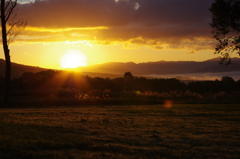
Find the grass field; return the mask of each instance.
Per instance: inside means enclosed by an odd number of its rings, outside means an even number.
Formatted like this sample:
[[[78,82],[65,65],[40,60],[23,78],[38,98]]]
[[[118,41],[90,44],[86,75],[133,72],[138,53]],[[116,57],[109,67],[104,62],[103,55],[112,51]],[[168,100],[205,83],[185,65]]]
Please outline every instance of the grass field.
[[[45,108],[5,108],[0,109],[0,159],[29,158],[53,158],[57,159],[66,158],[70,159],[83,158],[137,158],[141,159],[148,158],[205,158],[240,158],[240,105],[215,104],[187,104],[171,105],[170,104],[165,107],[162,105],[148,105],[103,106],[69,107],[69,106]]]

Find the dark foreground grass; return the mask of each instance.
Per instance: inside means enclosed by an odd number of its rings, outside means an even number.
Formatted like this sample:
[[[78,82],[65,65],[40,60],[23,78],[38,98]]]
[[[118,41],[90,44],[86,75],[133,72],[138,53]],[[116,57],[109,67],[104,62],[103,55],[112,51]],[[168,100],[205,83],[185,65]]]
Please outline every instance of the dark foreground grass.
[[[1,123],[1,141],[0,145],[1,153],[1,158],[64,158],[68,158],[68,156],[61,154],[61,150],[67,151],[73,149],[79,149],[84,150],[90,146],[90,142],[80,135],[76,135],[78,131],[77,130],[62,128],[64,127],[53,127],[37,125],[31,125],[12,123]]]
[[[142,105],[109,106],[68,107],[42,108],[24,108],[0,109],[0,159],[25,158],[74,158],[150,158],[240,158],[240,105],[212,105],[207,104],[201,105],[182,104],[180,105],[167,105],[167,108],[162,105],[140,106]]]

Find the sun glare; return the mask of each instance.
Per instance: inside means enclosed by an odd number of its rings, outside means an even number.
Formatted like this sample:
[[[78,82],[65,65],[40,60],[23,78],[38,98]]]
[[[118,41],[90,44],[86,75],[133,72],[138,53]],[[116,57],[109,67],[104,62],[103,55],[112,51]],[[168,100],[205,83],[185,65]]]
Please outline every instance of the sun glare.
[[[76,68],[80,66],[87,66],[87,59],[86,55],[85,55],[81,52],[79,50],[71,49],[73,50],[69,50],[61,57],[60,62],[61,69],[62,68],[64,69],[69,68]]]

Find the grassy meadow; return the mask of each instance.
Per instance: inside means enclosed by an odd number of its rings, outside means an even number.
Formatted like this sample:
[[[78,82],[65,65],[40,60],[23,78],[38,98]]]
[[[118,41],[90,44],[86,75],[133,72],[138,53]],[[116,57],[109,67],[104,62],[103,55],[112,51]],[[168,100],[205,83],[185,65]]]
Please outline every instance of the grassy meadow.
[[[79,107],[75,106],[25,108],[0,108],[0,159],[11,159],[15,158],[22,159],[35,158],[39,159],[51,158],[55,159],[102,158],[136,158],[140,159],[149,158],[212,158],[240,158],[240,104],[176,104],[174,105],[170,102],[166,102],[165,105],[133,105],[111,106],[83,106]]]

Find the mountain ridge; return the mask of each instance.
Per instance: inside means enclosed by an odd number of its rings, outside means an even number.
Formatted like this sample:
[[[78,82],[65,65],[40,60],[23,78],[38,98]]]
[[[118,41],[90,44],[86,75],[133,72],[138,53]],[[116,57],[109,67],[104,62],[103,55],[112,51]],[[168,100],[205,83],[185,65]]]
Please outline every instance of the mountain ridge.
[[[113,62],[101,64],[94,65],[86,67],[81,67],[82,72],[98,72],[107,73],[122,74],[125,72],[130,72],[134,74],[135,75],[142,75],[157,74],[159,75],[164,74],[162,75],[169,74],[177,74],[196,73],[217,72],[225,72],[240,71],[240,58],[233,58],[233,63],[229,65],[228,66],[219,64],[219,59],[213,58],[215,59],[210,59],[202,62],[190,61],[164,61],[150,62],[140,63],[126,62],[128,63],[120,62]]]
[[[182,74],[203,73],[207,73],[230,72],[240,72],[240,58],[233,58],[232,61],[233,63],[227,66],[219,64],[219,58],[210,59],[205,61],[200,62],[192,61],[167,61],[145,62],[140,63],[128,62],[111,62],[83,67],[77,68],[81,74],[97,77],[97,76],[106,78],[107,76],[112,78],[117,77],[122,77],[125,72],[131,72],[134,76],[154,75],[152,74],[161,75]],[[21,76],[25,72],[34,72],[32,73],[43,71],[48,69],[35,66],[31,66],[14,63],[12,63],[12,78],[16,78]],[[0,76],[4,76],[5,72],[5,61],[2,59],[0,59]]]

